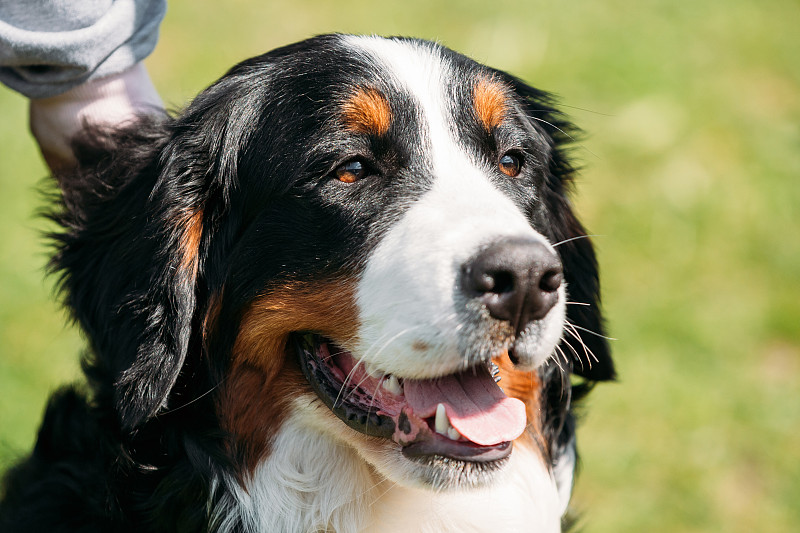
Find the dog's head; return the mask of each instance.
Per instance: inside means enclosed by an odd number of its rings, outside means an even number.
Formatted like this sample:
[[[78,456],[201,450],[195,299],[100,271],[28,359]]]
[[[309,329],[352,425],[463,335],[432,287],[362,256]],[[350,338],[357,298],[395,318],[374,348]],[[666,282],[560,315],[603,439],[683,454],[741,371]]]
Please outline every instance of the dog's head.
[[[113,396],[123,429],[132,430],[189,406],[199,398],[213,399],[214,418],[225,432],[236,463],[251,470],[267,455],[283,424],[293,416],[324,436],[354,448],[383,475],[396,481],[447,486],[487,482],[512,451],[512,441],[529,439],[547,453],[561,435],[568,409],[570,370],[592,381],[612,378],[613,365],[602,334],[596,265],[592,248],[566,197],[573,171],[563,152],[572,130],[546,95],[509,76],[430,42],[335,35],[315,38],[242,62],[196,98],[182,115],[115,134],[113,151],[71,186],[57,264],[63,271],[68,300],[89,336],[101,367],[113,382]]]

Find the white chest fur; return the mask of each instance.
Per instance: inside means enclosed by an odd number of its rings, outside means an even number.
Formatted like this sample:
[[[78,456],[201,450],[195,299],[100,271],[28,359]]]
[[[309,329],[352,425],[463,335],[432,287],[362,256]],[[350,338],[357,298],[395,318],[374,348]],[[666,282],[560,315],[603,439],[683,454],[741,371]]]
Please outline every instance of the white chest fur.
[[[492,487],[467,491],[436,493],[429,490],[403,487],[378,477],[365,461],[351,448],[340,444],[294,419],[286,422],[272,448],[272,454],[259,466],[243,488],[232,480],[222,481],[230,491],[216,507],[215,512],[220,532],[230,531],[239,520],[245,525],[246,532],[297,533],[332,531],[337,533],[474,532],[508,532],[552,533],[560,531],[561,506],[555,481],[534,452],[517,445],[507,466]]]
[[[554,481],[545,470],[537,456],[529,450],[517,447],[512,454],[511,461],[502,477],[489,488],[451,493],[433,493],[429,490],[403,488],[395,486],[376,496],[371,505],[371,522],[365,530],[371,533],[430,532],[509,532],[550,533],[560,531],[560,506]]]

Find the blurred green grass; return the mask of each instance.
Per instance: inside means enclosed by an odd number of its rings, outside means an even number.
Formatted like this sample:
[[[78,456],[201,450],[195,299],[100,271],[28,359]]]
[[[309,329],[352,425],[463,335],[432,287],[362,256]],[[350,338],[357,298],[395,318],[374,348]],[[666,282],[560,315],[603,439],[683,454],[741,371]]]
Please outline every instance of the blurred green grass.
[[[556,92],[587,136],[577,154],[585,166],[575,203],[596,239],[603,275],[605,304],[620,374],[619,383],[596,388],[579,435],[583,464],[574,499],[585,532],[800,532],[800,130],[800,4],[793,0],[712,2],[622,1],[437,2],[410,0],[400,3],[235,0],[224,5],[207,0],[171,3],[157,50],[146,63],[167,104],[177,109],[238,60],[299,39],[330,31],[411,35],[438,40],[481,61],[511,71],[539,87]],[[35,188],[46,173],[27,130],[25,100],[0,88],[0,468],[30,448],[48,391],[76,377],[82,341],[53,301],[52,280],[43,279],[47,250],[38,234],[46,226],[33,215],[44,203]]]

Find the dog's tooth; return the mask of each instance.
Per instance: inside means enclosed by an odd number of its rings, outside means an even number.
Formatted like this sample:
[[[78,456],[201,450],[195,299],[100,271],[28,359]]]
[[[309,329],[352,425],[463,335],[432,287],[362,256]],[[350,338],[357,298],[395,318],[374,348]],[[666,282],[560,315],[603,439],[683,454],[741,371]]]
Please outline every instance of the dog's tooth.
[[[444,404],[440,403],[437,406],[435,421],[435,431],[451,440],[459,440],[461,436],[459,432],[454,428],[452,426],[447,416]]]
[[[437,407],[435,419],[435,429],[437,433],[447,436],[447,431],[450,427],[450,424],[446,414],[445,407],[442,403],[438,403]]]
[[[500,374],[500,370],[498,366],[494,362],[490,362],[490,372],[495,382],[499,382],[501,378],[499,374]]]
[[[447,428],[447,437],[451,439],[452,440],[458,440],[462,436],[461,435],[456,429],[451,426]]]
[[[398,380],[394,375],[387,375],[382,382],[383,388],[393,395],[399,396],[403,394],[403,389]]]

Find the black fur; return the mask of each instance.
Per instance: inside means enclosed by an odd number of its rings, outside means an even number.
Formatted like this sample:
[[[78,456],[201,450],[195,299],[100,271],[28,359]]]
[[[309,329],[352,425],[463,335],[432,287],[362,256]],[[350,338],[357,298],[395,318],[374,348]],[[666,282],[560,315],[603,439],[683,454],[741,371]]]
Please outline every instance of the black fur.
[[[229,355],[245,305],[276,281],[356,271],[358,257],[372,246],[396,211],[396,197],[413,198],[425,191],[426,183],[404,166],[417,148],[411,131],[405,143],[390,147],[372,146],[384,174],[405,173],[404,190],[389,181],[373,183],[369,203],[327,186],[320,180],[341,153],[353,148],[345,138],[335,153],[321,149],[337,141],[339,133],[320,123],[331,111],[324,103],[374,74],[360,64],[348,61],[335,36],[324,36],[286,47],[241,63],[196,98],[180,116],[143,118],[135,125],[119,131],[87,131],[76,147],[82,166],[75,174],[61,177],[64,195],[53,217],[64,230],[57,234],[53,270],[59,273],[65,303],[89,338],[91,353],[84,365],[89,385],[85,391],[69,387],[52,396],[32,455],[6,474],[0,513],[0,532],[173,531],[213,530],[208,514],[212,479],[222,472],[238,471],[215,413],[214,392],[226,374]],[[602,335],[597,266],[592,247],[567,200],[573,172],[564,150],[575,131],[554,108],[550,97],[505,74],[493,71],[513,87],[533,125],[547,140],[542,205],[531,209],[531,222],[554,243],[573,239],[558,246],[572,300],[590,305],[569,307],[569,321]],[[545,426],[553,455],[574,433],[569,379],[552,363],[541,370],[547,398]],[[605,339],[576,329],[580,341],[567,335],[561,347],[573,372],[591,382],[612,379],[614,371]],[[202,224],[194,266],[187,269],[185,240],[188,224]],[[204,321],[214,301],[221,302],[213,332]],[[477,67],[465,58],[448,51],[466,70]]]

